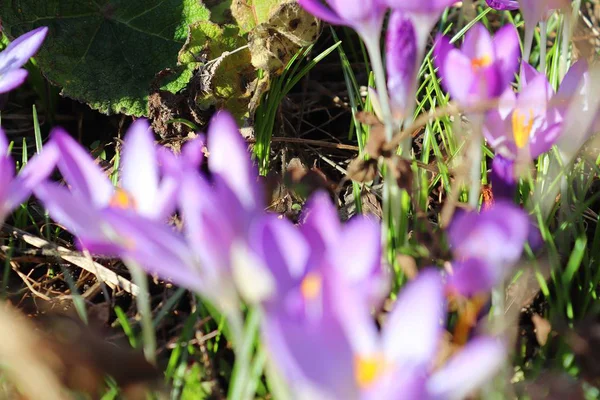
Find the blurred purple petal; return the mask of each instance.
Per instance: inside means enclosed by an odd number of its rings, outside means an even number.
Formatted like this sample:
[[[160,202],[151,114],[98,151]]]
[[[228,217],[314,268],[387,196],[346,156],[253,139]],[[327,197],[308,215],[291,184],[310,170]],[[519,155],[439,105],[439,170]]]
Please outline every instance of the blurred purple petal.
[[[257,255],[268,267],[275,278],[277,287],[278,301],[294,287],[298,286],[307,269],[310,252],[309,246],[299,230],[290,221],[272,216],[266,216],[255,223],[249,234],[251,246],[255,251]]]
[[[440,273],[432,268],[421,272],[416,279],[405,286],[400,293],[393,310],[388,317],[383,332],[383,346],[385,350],[386,357],[402,365],[413,367],[429,365],[438,349],[438,342],[443,332],[443,328],[441,324],[442,319],[445,314],[445,306],[443,284]]]
[[[95,208],[91,206],[69,191],[65,186],[60,186],[54,183],[44,182],[35,186],[34,193],[48,211],[52,218],[67,229],[73,234],[77,236],[84,242],[87,240],[98,243],[108,243],[112,242],[111,233],[113,233],[109,226],[105,222],[101,213]]]
[[[56,143],[61,155],[57,166],[70,187],[72,192],[84,201],[88,202],[87,206],[93,206],[98,208],[107,207],[114,193],[114,187],[104,172],[91,157],[87,150],[86,150],[63,130],[60,128],[55,128],[51,133],[52,140]]]
[[[345,25],[348,23],[334,11],[330,8],[326,6],[319,0],[298,0],[298,2],[306,11],[320,19],[332,24],[337,25]]]
[[[520,7],[518,1],[514,0],[485,0],[488,5],[488,6],[497,10],[503,11],[508,10],[516,10]]]
[[[527,239],[529,228],[529,218],[525,212],[510,202],[499,200],[490,208],[480,212],[466,212],[455,217],[450,226],[448,231],[450,245],[456,259],[461,260],[472,258],[478,258],[492,264],[509,268],[517,262],[521,256],[524,244]]]
[[[252,162],[245,142],[240,133],[236,122],[229,113],[220,110],[211,120],[209,125],[208,142],[209,155],[208,164],[211,172],[220,176],[233,191],[244,206],[249,209],[263,206],[262,194],[258,185],[258,173]]]
[[[412,22],[403,12],[396,11],[391,14],[388,25],[386,41],[386,62],[388,81],[388,89],[392,106],[393,113],[405,118],[407,113],[411,113],[415,95],[416,77],[419,59],[418,58],[417,40],[415,32]]]
[[[514,81],[515,75],[518,71],[519,63],[521,56],[520,40],[516,28],[511,24],[507,24],[496,32],[493,39],[493,44],[497,63],[502,81],[501,85],[503,89],[509,86],[512,81]]]
[[[492,164],[492,168],[490,176],[492,187],[493,196],[496,201],[501,199],[511,201],[514,199],[517,189],[517,181],[514,166],[514,161],[506,158],[499,154],[497,154],[493,159]]]
[[[47,179],[52,173],[55,168],[60,156],[57,146],[50,140],[44,147],[40,154],[35,155],[21,170],[15,179],[11,182],[6,201],[7,206],[12,209],[16,208],[20,204],[24,202],[30,195],[36,186]]]
[[[135,207],[141,214],[149,216],[154,216],[161,210],[156,207],[156,203],[158,195],[159,173],[157,159],[157,153],[152,132],[148,121],[144,119],[138,119],[131,125],[126,134],[123,146],[120,177],[120,186],[135,200]]]
[[[0,75],[2,75],[10,69],[16,69],[22,67],[38,50],[42,44],[48,31],[48,27],[40,27],[24,34],[18,37],[7,46],[5,50],[0,53]]]
[[[389,277],[382,264],[381,245],[381,228],[378,222],[367,217],[355,217],[345,225],[338,240],[328,252],[330,261],[340,274],[357,293],[362,293],[365,301],[373,307],[379,307],[388,294],[389,286]]]
[[[500,283],[504,274],[498,269],[502,266],[496,266],[488,264],[484,261],[475,258],[471,258],[466,260],[454,262],[452,266],[453,270],[453,274],[448,277],[447,286],[450,292],[459,294],[466,297],[471,297],[477,294],[489,292],[494,287]]]
[[[453,357],[439,370],[432,375],[427,384],[429,395],[434,399],[464,399],[474,391],[490,381],[503,365],[507,356],[507,350],[505,345],[496,339],[485,337],[481,337],[471,340],[464,349]]]
[[[8,71],[0,76],[0,93],[5,93],[10,91],[21,85],[26,79],[28,75],[28,71],[24,69],[17,69]]]

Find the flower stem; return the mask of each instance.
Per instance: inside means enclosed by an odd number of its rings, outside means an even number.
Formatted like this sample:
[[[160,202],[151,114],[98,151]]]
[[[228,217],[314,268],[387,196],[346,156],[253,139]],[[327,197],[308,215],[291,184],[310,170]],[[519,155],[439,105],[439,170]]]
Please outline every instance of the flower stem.
[[[234,335],[235,364],[232,376],[232,382],[228,396],[228,400],[245,400],[251,374],[251,356],[260,322],[261,316],[258,309],[252,308],[247,317],[246,325],[241,335],[238,322],[230,320],[230,324],[232,323],[237,326],[232,329],[238,333]]]
[[[540,22],[540,56],[539,70],[542,74],[546,74],[546,65],[547,43],[547,22],[548,21],[544,20]]]
[[[151,305],[147,277],[145,273],[136,262],[130,259],[123,259],[131,274],[133,282],[139,287],[139,293],[136,297],[136,303],[141,319],[141,323],[143,343],[143,349],[146,360],[152,364],[156,364],[156,340],[153,323]]]
[[[381,49],[379,41],[379,36],[372,38],[365,38],[364,40],[370,60],[372,69],[374,76],[381,109],[382,116],[385,127],[386,138],[389,142],[392,139],[394,130],[393,125],[393,120],[387,88],[386,76],[382,58]]]
[[[523,46],[523,54],[522,61],[529,63],[534,34],[536,25],[531,26],[530,24],[525,24],[525,34]],[[523,69],[521,69],[521,73],[519,85],[520,86],[522,85],[521,80],[522,82],[523,76]]]
[[[474,209],[478,208],[481,189],[481,165],[483,157],[482,142],[483,117],[480,115],[472,115],[468,118],[471,120],[472,127],[471,140],[469,151],[469,157],[471,160],[470,180],[469,201],[469,205]]]
[[[368,52],[375,80],[385,131],[387,141],[391,141],[394,133],[394,123],[392,115],[387,87],[386,77],[379,40],[379,35],[371,37],[364,36],[365,46]],[[390,239],[388,236],[388,231],[391,227],[394,232],[394,227],[393,208],[398,204],[399,196],[399,191],[391,177],[389,171],[384,178],[382,197],[383,218],[382,231],[382,241],[386,244],[386,248],[390,249]]]
[[[561,82],[567,71],[569,62],[569,51],[571,35],[571,16],[565,13],[563,16],[563,24],[561,42],[560,56],[559,61],[559,79]]]

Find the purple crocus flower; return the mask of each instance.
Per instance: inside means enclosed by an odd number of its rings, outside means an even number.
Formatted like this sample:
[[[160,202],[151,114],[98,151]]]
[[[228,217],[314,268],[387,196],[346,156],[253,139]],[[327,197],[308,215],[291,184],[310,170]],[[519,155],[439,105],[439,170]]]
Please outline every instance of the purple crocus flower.
[[[443,332],[442,321],[445,315],[445,306],[442,279],[436,270],[425,270],[402,290],[381,331],[377,330],[368,308],[361,298],[331,271],[322,275],[324,283],[305,297],[307,305],[305,309],[291,311],[284,307],[271,309],[266,314],[263,329],[263,337],[269,353],[288,381],[294,398],[353,399],[417,399],[462,398],[491,378],[504,362],[506,348],[499,341],[486,337],[477,338],[454,356],[438,370],[433,369]]]
[[[211,301],[230,317],[239,314],[239,299],[234,272],[239,259],[250,255],[247,243],[248,231],[254,219],[262,216],[264,204],[261,188],[257,183],[258,174],[248,154],[247,147],[231,114],[220,112],[211,119],[207,136],[208,166],[211,172],[210,179],[199,172],[197,166],[202,156],[193,153],[202,151],[202,137],[184,146],[181,159],[174,160],[167,158],[168,170],[179,170],[180,174],[174,176],[185,190],[179,190],[176,197],[184,221],[183,234],[166,225],[161,218],[151,218],[145,215],[116,208],[108,208],[101,214],[102,222],[110,224],[113,240],[119,242],[118,254],[123,258],[135,260],[143,269],[198,293]],[[92,251],[103,251],[102,247],[95,243],[84,243]],[[248,284],[260,281],[253,275],[243,277]],[[91,216],[81,215],[81,221]],[[92,232],[95,227],[86,225]]]
[[[466,296],[489,291],[506,277],[522,255],[523,249],[530,233],[531,226],[527,214],[521,209],[508,201],[498,200],[489,208],[480,212],[466,212],[457,216],[450,225],[448,233],[449,243],[456,261],[453,265],[453,274],[449,277],[448,286],[451,290]]]
[[[416,33],[412,21],[402,12],[396,11],[391,14],[388,25],[386,40],[386,59],[388,92],[390,97],[391,109],[395,119],[403,119],[413,112],[416,92],[417,74],[420,60]]]
[[[21,85],[25,80],[28,74],[27,70],[21,68],[38,50],[42,44],[48,31],[48,27],[40,27],[24,34],[20,36],[9,44],[4,51],[0,52],[0,93],[5,93]]]
[[[562,117],[557,107],[549,105],[554,95],[553,90],[544,74],[539,73],[528,64],[524,63],[522,67],[526,70],[523,75],[526,79],[526,84],[522,86],[521,90],[517,95],[510,87],[501,95],[499,107],[487,113],[484,128],[484,135],[489,144],[495,149],[496,153],[510,160],[532,160],[550,149],[557,139],[560,132]]]
[[[571,66],[561,83],[556,95],[553,99],[553,103],[557,104],[561,114],[565,116],[565,121],[563,121],[562,130],[556,143],[557,148],[561,154],[562,160],[565,165],[570,162],[588,139],[594,134],[600,131],[600,110],[598,110],[597,105],[593,100],[594,93],[590,79],[590,73],[588,63],[584,60],[580,60]],[[572,118],[577,120],[577,127],[573,126],[566,118]],[[572,113],[569,117],[570,108]]]
[[[380,225],[375,220],[365,217],[356,217],[344,225],[340,223],[337,211],[326,193],[318,192],[309,199],[300,229],[293,225],[289,220],[272,217],[262,218],[254,225],[249,234],[251,246],[257,259],[261,260],[272,277],[271,296],[266,299],[268,303],[282,303],[290,300],[289,292],[293,291],[306,294],[321,286],[323,279],[318,271],[325,269],[334,269],[356,293],[360,293],[363,301],[372,307],[379,308],[389,293],[389,274],[382,264],[380,230]],[[302,307],[301,295],[294,298],[290,307]],[[248,285],[240,282],[239,287]]]
[[[463,104],[472,104],[477,101],[485,100],[499,96],[508,87],[513,80],[519,64],[520,48],[518,33],[513,25],[508,25],[500,29],[492,38],[485,27],[481,24],[476,24],[467,33],[461,50],[454,48],[447,37],[443,36],[439,37],[434,50],[436,65],[442,78],[442,83],[453,98]]]
[[[69,190],[54,183],[46,182],[35,188],[35,194],[44,204],[53,218],[79,237],[82,244],[93,242],[97,249],[103,246],[105,252],[113,248],[114,240],[105,228],[106,224],[97,222],[103,220],[102,211],[108,209],[116,209],[141,215],[147,218],[163,221],[174,211],[176,204],[176,197],[179,181],[177,177],[171,174],[165,174],[161,177],[159,166],[160,153],[154,143],[153,135],[147,121],[140,119],[133,123],[126,134],[121,161],[120,185],[116,188],[106,174],[83,147],[60,128],[53,130],[51,142],[60,152],[58,167],[69,187]],[[76,209],[81,212],[75,214]]]
[[[486,0],[486,2],[488,6],[497,10],[503,11],[510,10],[515,10],[519,8],[519,2],[515,0]]]
[[[37,155],[24,166],[18,174],[16,174],[14,161],[10,155],[8,142],[4,132],[0,127],[0,223],[4,221],[7,215],[27,199],[35,188],[50,175],[55,167],[58,157],[58,152],[55,146],[48,144],[41,153]]]
[[[423,56],[431,30],[442,14],[445,9],[458,1],[456,0],[381,0],[395,12],[401,12],[412,21],[415,30],[418,53],[417,52],[419,61]]]
[[[383,19],[386,9],[380,0],[367,0],[359,2],[352,0],[326,0],[326,6],[319,0],[298,0],[298,2],[304,9],[318,18],[335,25],[343,25],[350,26],[366,40],[375,40],[380,37],[380,33],[383,23]]]

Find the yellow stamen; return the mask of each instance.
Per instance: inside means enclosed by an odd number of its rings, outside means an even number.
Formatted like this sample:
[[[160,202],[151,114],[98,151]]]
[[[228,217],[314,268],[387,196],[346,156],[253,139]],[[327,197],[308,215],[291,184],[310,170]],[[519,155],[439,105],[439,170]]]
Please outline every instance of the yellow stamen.
[[[312,271],[311,273],[308,273],[302,281],[300,286],[300,290],[304,298],[308,300],[313,300],[317,298],[320,294],[322,289],[322,277]]]
[[[483,57],[477,58],[471,60],[471,65],[474,70],[490,66],[492,62],[492,58],[488,55],[484,55]]]
[[[110,200],[109,205],[111,207],[123,209],[136,209],[136,204],[135,199],[128,193],[124,190],[120,188],[117,188],[114,194]]]
[[[515,143],[518,148],[522,148],[525,147],[529,140],[534,121],[533,110],[529,110],[529,119],[524,113],[517,109],[513,111],[512,118],[513,138],[514,136]]]
[[[386,364],[384,356],[380,353],[365,356],[357,355],[354,359],[354,369],[355,379],[360,389],[365,389],[373,385],[384,373]]]

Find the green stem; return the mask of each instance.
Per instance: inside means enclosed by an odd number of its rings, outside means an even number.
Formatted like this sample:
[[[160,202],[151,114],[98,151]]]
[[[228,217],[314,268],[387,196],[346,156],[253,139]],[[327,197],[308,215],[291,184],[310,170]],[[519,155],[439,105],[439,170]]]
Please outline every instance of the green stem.
[[[539,71],[544,74],[546,73],[546,65],[547,43],[547,22],[548,21],[544,20],[540,22],[540,58]]]
[[[569,62],[569,51],[571,35],[571,19],[569,14],[563,14],[563,22],[561,46],[561,52],[559,62],[559,79],[561,82],[567,71]]]
[[[125,259],[124,262],[131,274],[133,282],[139,287],[139,292],[136,298],[136,303],[141,319],[141,323],[143,343],[143,349],[145,357],[150,364],[156,364],[156,340],[153,323],[148,283],[146,274],[145,273],[136,262],[130,259]]]
[[[234,368],[232,374],[232,383],[228,395],[228,400],[246,400],[245,397],[249,383],[251,366],[250,365],[251,357],[261,318],[259,310],[253,307],[250,311],[247,317],[246,325],[240,336],[239,331],[239,323],[233,321],[233,325],[238,325],[231,330],[238,331],[238,334],[234,334],[234,346],[236,358]]]
[[[393,119],[390,105],[386,79],[385,69],[383,63],[379,39],[378,37],[373,39],[365,39],[365,44],[371,62],[372,70],[374,74],[376,86],[382,114],[383,122],[385,126],[386,138],[389,142],[393,136]]]
[[[529,63],[529,62],[534,35],[536,25],[531,26],[527,23],[525,26],[525,34],[523,46],[523,55],[522,60]],[[521,69],[521,73],[519,85],[520,86],[522,85],[521,80],[522,82],[523,77],[522,73],[524,69]]]
[[[469,157],[471,160],[470,181],[469,200],[469,205],[474,209],[478,208],[481,189],[481,166],[483,157],[482,140],[483,117],[480,115],[472,115],[470,118],[472,126],[471,141],[469,151]]]

